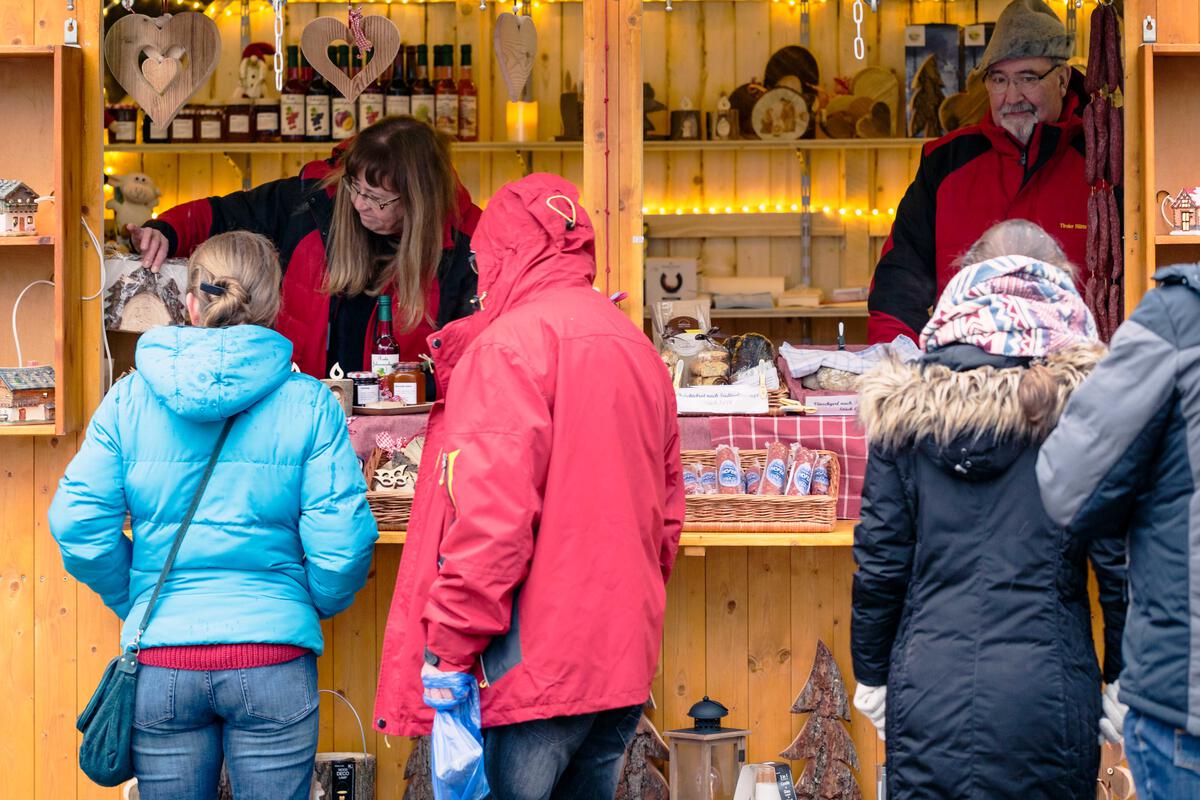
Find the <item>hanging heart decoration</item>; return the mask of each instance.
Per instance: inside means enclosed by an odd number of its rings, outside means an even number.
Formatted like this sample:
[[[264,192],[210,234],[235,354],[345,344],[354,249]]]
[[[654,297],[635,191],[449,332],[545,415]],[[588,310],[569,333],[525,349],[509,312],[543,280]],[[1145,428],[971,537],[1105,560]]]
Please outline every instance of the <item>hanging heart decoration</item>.
[[[319,17],[306,25],[301,36],[301,48],[310,65],[332,85],[348,100],[355,100],[361,92],[393,64],[401,43],[400,32],[394,23],[386,17],[375,15],[362,18],[362,31],[373,46],[374,57],[352,78],[329,59],[328,47],[338,41],[349,43],[356,41],[354,35],[343,21],[331,17]]]
[[[499,67],[508,91],[509,99],[513,102],[519,102],[531,75],[537,48],[537,33],[532,17],[503,13],[496,20],[494,35],[494,47]]]
[[[215,22],[204,14],[187,12],[153,18],[139,14],[128,15],[113,23],[104,41],[105,58],[114,77],[151,119],[157,129],[166,128],[184,104],[209,80],[219,61],[221,47],[220,34]],[[147,58],[139,65],[143,53]]]

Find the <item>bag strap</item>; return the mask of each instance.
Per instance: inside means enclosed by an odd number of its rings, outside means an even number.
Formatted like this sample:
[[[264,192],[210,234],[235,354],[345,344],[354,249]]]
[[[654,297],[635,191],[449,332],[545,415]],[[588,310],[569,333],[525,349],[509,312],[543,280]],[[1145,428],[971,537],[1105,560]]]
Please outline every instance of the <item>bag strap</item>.
[[[135,652],[139,650],[139,645],[167,576],[172,567],[208,484],[235,419],[236,415],[226,419],[191,503],[176,535],[134,638],[127,649]]]

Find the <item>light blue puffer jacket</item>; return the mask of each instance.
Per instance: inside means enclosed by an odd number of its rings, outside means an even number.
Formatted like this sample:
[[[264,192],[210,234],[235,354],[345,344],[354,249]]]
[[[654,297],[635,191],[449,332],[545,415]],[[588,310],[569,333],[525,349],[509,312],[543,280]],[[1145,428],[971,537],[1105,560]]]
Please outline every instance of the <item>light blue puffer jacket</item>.
[[[319,620],[345,610],[366,579],[378,530],[365,499],[366,486],[348,436],[345,417],[334,396],[314,378],[291,372],[292,345],[284,336],[260,326],[226,328],[161,327],[142,335],[136,354],[137,371],[114,385],[92,418],[85,441],[61,480],[49,513],[51,531],[61,548],[67,571],[97,592],[124,621],[122,646],[132,639],[179,525],[191,501],[226,417],[238,414],[206,491],[140,646],[234,643],[294,644],[320,653],[324,649]],[[121,531],[127,508],[132,518],[132,543]]]

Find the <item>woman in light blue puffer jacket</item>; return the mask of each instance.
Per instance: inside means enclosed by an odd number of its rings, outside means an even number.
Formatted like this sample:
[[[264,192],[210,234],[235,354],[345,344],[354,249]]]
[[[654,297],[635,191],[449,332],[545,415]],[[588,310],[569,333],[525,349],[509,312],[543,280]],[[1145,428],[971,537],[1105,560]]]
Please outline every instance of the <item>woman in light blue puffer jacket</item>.
[[[226,444],[142,640],[135,709],[134,764],[143,800],[213,798],[223,760],[237,798],[308,798],[317,738],[316,656],[324,649],[319,620],[345,610],[366,580],[377,530],[365,499],[366,486],[350,444],[344,414],[334,396],[315,379],[291,371],[292,344],[269,328],[279,310],[280,265],[271,244],[256,234],[237,232],[214,237],[195,251],[191,261],[187,306],[195,327],[161,327],[142,335],[136,354],[137,371],[115,384],[93,416],[83,445],[64,475],[50,510],[50,524],[69,572],[94,590],[123,619],[122,646],[131,640],[226,418],[236,415]],[[132,520],[132,541],[121,532],[127,510]]]

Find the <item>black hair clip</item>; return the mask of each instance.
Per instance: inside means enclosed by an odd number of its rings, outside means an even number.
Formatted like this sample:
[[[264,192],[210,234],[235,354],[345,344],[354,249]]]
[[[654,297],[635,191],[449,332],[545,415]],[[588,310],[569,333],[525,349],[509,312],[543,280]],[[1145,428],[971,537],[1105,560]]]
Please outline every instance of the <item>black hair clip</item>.
[[[225,295],[227,291],[226,288],[203,282],[199,284],[199,288],[203,291],[211,295],[221,296]]]

